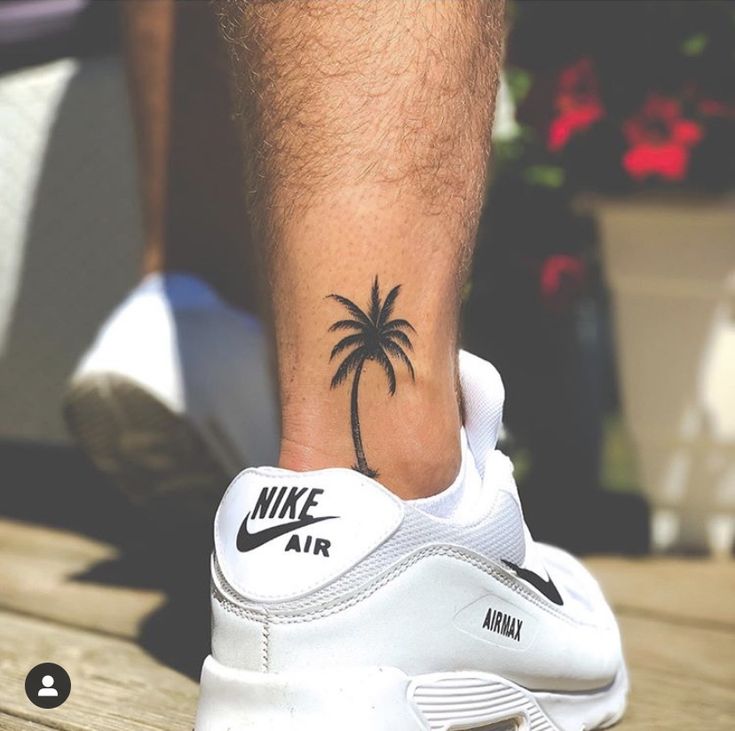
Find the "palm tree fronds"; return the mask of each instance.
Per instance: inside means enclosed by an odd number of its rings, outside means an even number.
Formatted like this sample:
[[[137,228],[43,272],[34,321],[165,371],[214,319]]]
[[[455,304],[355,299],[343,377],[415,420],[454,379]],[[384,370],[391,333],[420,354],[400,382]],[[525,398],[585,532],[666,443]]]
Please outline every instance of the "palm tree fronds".
[[[389,353],[399,358],[406,366],[410,374],[413,381],[415,381],[415,372],[410,360],[401,347],[401,346],[391,340],[385,340],[383,344],[384,349]]]
[[[343,319],[345,320],[340,320],[332,324],[328,329],[329,332],[333,332],[348,329],[363,330],[367,327],[365,323],[360,320],[355,320]]]
[[[388,320],[393,310],[396,300],[401,288],[400,284],[393,287],[385,299],[382,306],[377,324],[378,328],[382,328]]]
[[[352,301],[347,298],[337,294],[331,294],[327,297],[334,299],[344,306],[355,317],[361,322],[368,326],[372,326],[372,323],[368,316],[363,312],[361,308]]]
[[[405,328],[411,330],[412,332],[416,332],[414,327],[407,320],[403,319],[395,319],[385,323],[381,328],[385,330],[394,329],[400,329]]]
[[[376,274],[371,291],[371,297],[369,317],[372,323],[377,326],[380,314],[381,305],[380,299],[378,278]]]
[[[367,352],[364,347],[360,347],[350,353],[342,362],[335,373],[331,381],[331,388],[335,388],[345,381],[350,372],[355,370],[362,360],[367,357]]]
[[[375,355],[375,359],[383,368],[389,383],[389,392],[392,397],[396,393],[396,378],[394,368],[389,359],[383,350],[379,349]]]
[[[330,357],[330,362],[337,355],[344,350],[354,345],[361,345],[364,341],[364,336],[360,333],[354,333],[356,334],[349,335],[343,338],[333,347]]]
[[[407,348],[412,351],[413,347],[412,343],[409,337],[404,333],[400,330],[394,329],[386,331],[381,331],[381,337],[388,339],[397,340]]]

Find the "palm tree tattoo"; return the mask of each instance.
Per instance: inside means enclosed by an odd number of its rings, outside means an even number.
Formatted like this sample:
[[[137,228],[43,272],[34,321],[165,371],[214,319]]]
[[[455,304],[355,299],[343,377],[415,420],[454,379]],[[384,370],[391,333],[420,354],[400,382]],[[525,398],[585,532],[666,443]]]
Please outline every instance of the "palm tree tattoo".
[[[360,378],[365,364],[369,361],[375,361],[381,366],[387,378],[389,395],[393,396],[396,391],[396,374],[390,357],[395,357],[404,363],[410,374],[412,381],[416,381],[414,369],[405,349],[412,351],[414,347],[405,331],[416,331],[406,319],[390,319],[402,285],[395,285],[381,303],[378,277],[376,276],[372,286],[368,315],[349,298],[336,294],[329,294],[328,298],[334,299],[347,309],[352,318],[339,320],[330,326],[329,332],[348,330],[357,331],[342,338],[332,349],[330,362],[339,354],[348,349],[353,349],[342,361],[333,376],[330,387],[334,389],[345,381],[350,373],[354,372],[351,391],[351,428],[357,463],[353,468],[370,477],[378,477],[378,472],[370,467],[365,456],[360,427],[358,408],[358,393]]]

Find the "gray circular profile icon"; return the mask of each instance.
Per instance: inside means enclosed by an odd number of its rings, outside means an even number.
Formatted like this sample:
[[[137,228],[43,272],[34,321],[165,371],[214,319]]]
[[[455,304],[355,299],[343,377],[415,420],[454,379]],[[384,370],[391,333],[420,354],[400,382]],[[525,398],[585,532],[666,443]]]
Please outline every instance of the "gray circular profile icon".
[[[70,677],[64,668],[54,663],[47,662],[34,666],[27,675],[25,682],[25,691],[28,698],[36,707],[47,709],[52,709],[61,706],[70,695],[71,685]]]

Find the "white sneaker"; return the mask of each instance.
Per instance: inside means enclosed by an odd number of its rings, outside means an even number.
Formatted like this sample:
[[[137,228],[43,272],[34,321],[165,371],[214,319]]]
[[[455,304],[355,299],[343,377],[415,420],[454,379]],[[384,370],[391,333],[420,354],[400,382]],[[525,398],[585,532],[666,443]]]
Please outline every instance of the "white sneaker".
[[[224,484],[248,464],[272,463],[277,458],[278,432],[275,391],[268,360],[268,346],[261,325],[253,316],[227,305],[204,282],[188,274],[149,275],[108,318],[71,380],[64,402],[64,414],[70,430],[98,468],[114,477],[132,498],[147,503],[172,498],[176,505],[195,509],[209,505],[215,506]]]
[[[617,624],[597,584],[582,565],[563,551],[534,543],[525,526],[509,460],[495,449],[504,394],[499,376],[490,364],[463,352],[461,370],[467,440],[483,481],[475,519],[462,524],[427,514],[414,503],[400,500],[373,480],[345,468],[299,473],[273,468],[248,469],[239,475],[226,492],[215,519],[215,549],[212,568],[213,622],[212,653],[203,666],[196,731],[442,731],[466,729],[489,731],[579,731],[610,726],[624,713],[628,683]]]

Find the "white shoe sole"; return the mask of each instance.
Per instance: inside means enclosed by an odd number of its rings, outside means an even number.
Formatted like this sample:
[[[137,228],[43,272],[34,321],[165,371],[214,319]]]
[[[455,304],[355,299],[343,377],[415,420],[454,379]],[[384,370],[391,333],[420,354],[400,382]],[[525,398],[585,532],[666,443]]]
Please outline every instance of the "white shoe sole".
[[[478,731],[587,731],[609,727],[619,720],[625,710],[628,682],[624,668],[611,686],[596,692],[553,693],[531,691],[501,677],[485,673],[463,672],[438,673],[411,677],[394,668],[343,669],[295,673],[260,673],[226,668],[210,656],[204,663],[195,731],[371,731],[456,731],[474,729]]]
[[[64,399],[63,412],[69,431],[96,467],[115,481],[132,501],[138,504],[163,508],[173,504],[180,513],[192,514],[212,511],[227,482],[227,476],[213,457],[203,438],[183,415],[175,413],[139,384],[120,375],[100,373],[81,377],[71,384]]]

